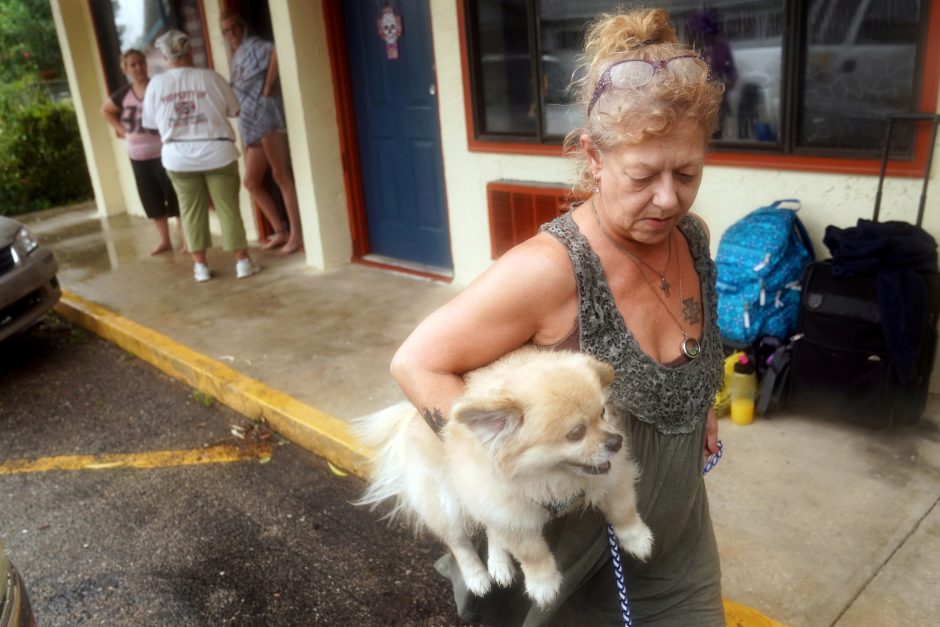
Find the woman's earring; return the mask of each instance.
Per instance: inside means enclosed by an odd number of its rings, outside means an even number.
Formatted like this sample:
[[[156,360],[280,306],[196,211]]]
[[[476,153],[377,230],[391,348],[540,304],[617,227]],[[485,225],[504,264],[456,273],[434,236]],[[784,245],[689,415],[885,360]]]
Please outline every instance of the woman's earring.
[[[592,193],[596,194],[600,192],[600,181],[599,177],[595,177],[594,180],[593,188],[592,189]]]

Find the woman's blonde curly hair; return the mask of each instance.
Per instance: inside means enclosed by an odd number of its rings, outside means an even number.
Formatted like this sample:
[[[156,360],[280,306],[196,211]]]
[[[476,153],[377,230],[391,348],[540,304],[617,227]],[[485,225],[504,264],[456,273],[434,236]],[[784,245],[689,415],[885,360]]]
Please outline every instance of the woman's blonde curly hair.
[[[588,196],[595,182],[585,152],[580,144],[580,135],[587,135],[600,151],[624,144],[636,144],[649,137],[668,134],[680,121],[691,120],[700,127],[706,140],[717,129],[719,109],[724,88],[721,82],[708,79],[707,65],[702,61],[703,72],[700,78],[690,79],[687,74],[670,72],[668,67],[657,72],[649,83],[634,89],[606,88],[589,113],[588,107],[597,84],[604,71],[615,63],[630,59],[660,61],[686,54],[695,54],[691,48],[678,42],[678,37],[667,12],[661,9],[641,9],[600,15],[590,23],[587,29],[581,62],[575,74],[581,77],[570,86],[585,111],[583,126],[570,132],[565,141],[566,153],[577,160],[578,176],[572,190],[576,197]]]

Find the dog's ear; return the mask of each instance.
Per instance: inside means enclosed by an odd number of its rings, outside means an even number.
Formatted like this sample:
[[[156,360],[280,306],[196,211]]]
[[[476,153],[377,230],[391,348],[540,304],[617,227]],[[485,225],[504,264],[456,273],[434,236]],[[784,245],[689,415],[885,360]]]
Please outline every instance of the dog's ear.
[[[607,388],[613,383],[615,374],[614,369],[610,364],[591,358],[591,365],[599,377],[602,387]]]
[[[491,443],[500,436],[514,431],[522,422],[524,413],[521,407],[515,401],[506,398],[486,399],[465,398],[456,402],[452,408],[451,419],[456,420],[468,427],[482,443]]]

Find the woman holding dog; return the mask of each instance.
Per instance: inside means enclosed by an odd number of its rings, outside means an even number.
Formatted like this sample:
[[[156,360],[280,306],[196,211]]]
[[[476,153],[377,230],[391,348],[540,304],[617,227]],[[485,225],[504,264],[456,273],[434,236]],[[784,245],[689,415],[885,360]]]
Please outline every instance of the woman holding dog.
[[[703,458],[717,451],[717,423],[710,409],[722,376],[722,351],[716,323],[715,269],[709,254],[708,231],[701,219],[689,213],[701,183],[707,144],[716,127],[722,96],[722,84],[710,79],[708,65],[686,46],[680,45],[667,13],[659,9],[600,16],[587,30],[579,94],[586,115],[582,127],[569,135],[567,145],[580,164],[575,193],[588,199],[509,252],[455,298],[423,321],[396,353],[390,370],[432,428],[441,425],[452,402],[463,390],[462,374],[487,364],[527,342],[551,349],[582,350],[615,366],[611,403],[622,415],[641,474],[637,489],[640,514],[654,534],[653,556],[642,564],[622,554],[631,611],[638,625],[724,625],[719,561],[702,474]],[[571,507],[544,530],[565,579],[558,600],[542,611],[525,597],[520,575],[510,589],[497,589],[482,599],[469,595],[448,555],[438,568],[453,579],[460,615],[467,620],[510,625],[622,625],[603,516]]]

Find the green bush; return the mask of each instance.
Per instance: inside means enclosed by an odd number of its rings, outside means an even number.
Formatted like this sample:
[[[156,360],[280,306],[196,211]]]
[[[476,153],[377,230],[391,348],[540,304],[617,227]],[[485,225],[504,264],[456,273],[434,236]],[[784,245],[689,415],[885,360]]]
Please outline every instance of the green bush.
[[[53,102],[35,90],[27,90],[33,92],[32,96],[18,98],[7,95],[0,104],[0,214],[11,215],[85,200],[93,196],[74,108],[69,101]]]

